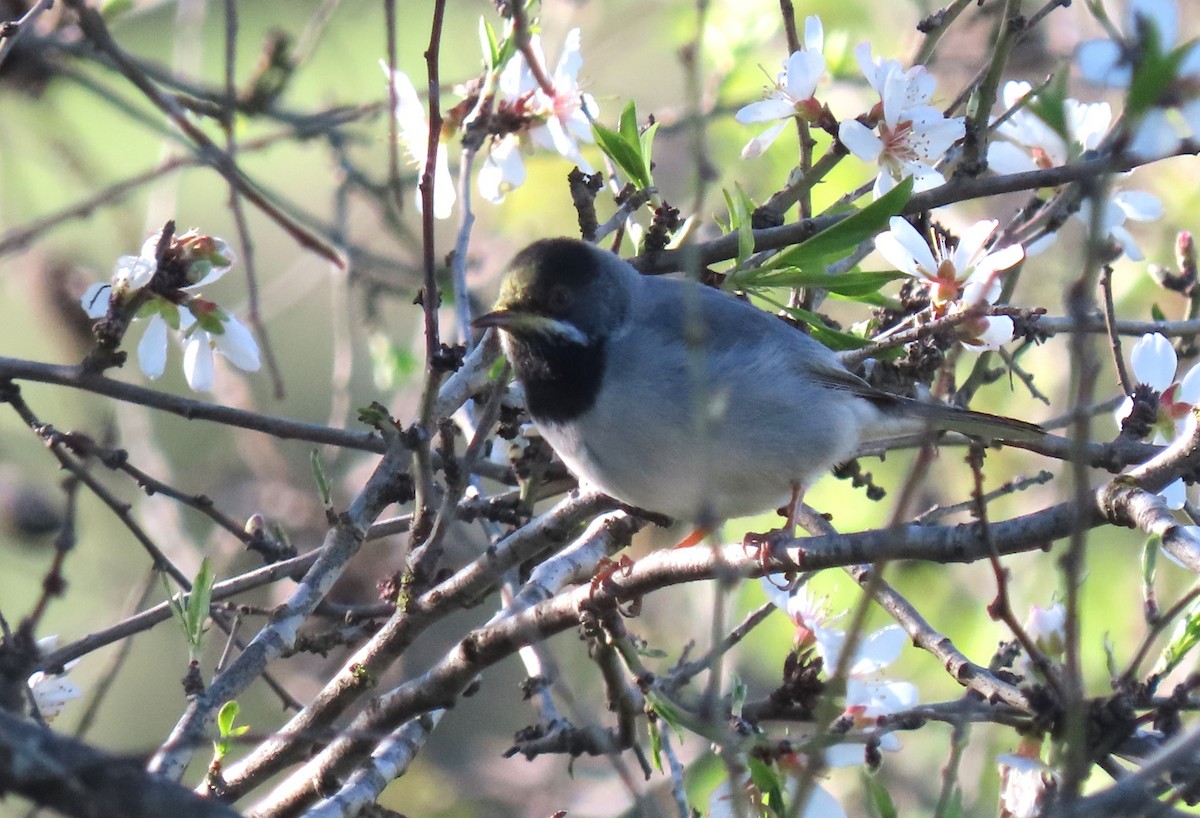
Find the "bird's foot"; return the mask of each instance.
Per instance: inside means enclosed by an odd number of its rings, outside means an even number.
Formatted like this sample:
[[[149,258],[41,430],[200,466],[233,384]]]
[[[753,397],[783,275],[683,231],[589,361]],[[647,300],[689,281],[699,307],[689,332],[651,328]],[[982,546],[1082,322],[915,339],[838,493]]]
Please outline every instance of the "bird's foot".
[[[619,573],[627,577],[634,566],[634,562],[628,555],[622,555],[619,560],[615,561],[607,557],[601,558],[597,565],[595,572],[590,582],[589,598],[594,598],[599,589],[611,581],[612,577]]]
[[[775,545],[782,540],[790,538],[792,534],[786,529],[776,529],[763,533],[749,532],[744,536],[742,546],[746,554],[755,551],[764,575],[769,575],[772,552]]]

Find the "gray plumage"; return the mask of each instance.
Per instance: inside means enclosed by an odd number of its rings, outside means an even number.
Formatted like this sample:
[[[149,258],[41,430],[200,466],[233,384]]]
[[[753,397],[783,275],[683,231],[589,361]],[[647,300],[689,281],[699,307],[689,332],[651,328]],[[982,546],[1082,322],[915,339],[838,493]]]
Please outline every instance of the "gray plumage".
[[[850,458],[864,439],[934,426],[1000,439],[1020,440],[1041,434],[1038,426],[887,395],[846,370],[831,350],[777,318],[727,294],[688,282],[642,275],[616,255],[576,240],[554,239],[533,244],[514,259],[495,310],[476,324],[501,327],[505,351],[527,389],[540,397],[529,405],[538,429],[574,473],[622,502],[673,517],[695,521],[714,521],[749,515],[788,504],[795,485],[802,491],[833,466]],[[556,403],[567,382],[575,392],[589,392],[588,372],[578,372],[574,361],[597,360],[594,394]],[[562,370],[562,378],[543,378],[549,370]]]

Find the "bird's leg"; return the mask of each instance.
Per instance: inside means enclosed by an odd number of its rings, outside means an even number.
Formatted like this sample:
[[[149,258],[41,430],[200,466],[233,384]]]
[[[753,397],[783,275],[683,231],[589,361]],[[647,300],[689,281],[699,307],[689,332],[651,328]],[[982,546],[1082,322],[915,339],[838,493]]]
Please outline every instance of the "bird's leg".
[[[780,530],[775,530],[762,534],[748,533],[743,540],[743,548],[747,550],[756,549],[760,564],[763,570],[764,575],[768,575],[771,552],[771,547],[781,534],[787,537],[794,537],[799,512],[805,492],[804,486],[798,482],[793,482],[791,489],[791,498],[785,509],[785,527]]]
[[[786,509],[786,527],[785,529],[787,536],[791,537],[795,536],[795,532],[799,510],[802,504],[805,491],[803,486],[798,482],[793,482],[792,487],[791,499]]]
[[[620,559],[615,561],[607,557],[602,558],[598,563],[590,585],[590,596],[594,596],[598,589],[618,574],[627,576],[632,569],[634,561],[626,555],[622,555]],[[708,526],[697,526],[672,549],[676,549],[695,546],[700,543],[712,533],[713,529]]]
[[[677,544],[672,549],[677,549],[695,546],[701,542],[713,532],[713,528],[706,526],[697,526],[685,537]]]

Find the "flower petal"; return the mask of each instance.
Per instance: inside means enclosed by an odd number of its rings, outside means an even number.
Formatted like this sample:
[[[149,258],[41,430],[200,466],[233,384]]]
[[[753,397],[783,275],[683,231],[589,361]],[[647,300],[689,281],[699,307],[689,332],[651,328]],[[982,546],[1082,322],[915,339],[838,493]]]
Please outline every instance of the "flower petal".
[[[1166,111],[1160,108],[1153,108],[1144,114],[1136,126],[1127,147],[1128,153],[1139,160],[1151,161],[1167,157],[1175,152],[1179,147],[1181,138],[1175,126],[1168,117]]]
[[[107,315],[112,287],[108,282],[97,282],[90,285],[81,298],[80,304],[88,317],[94,319],[103,318]]]
[[[1195,364],[1189,370],[1180,382],[1179,388],[1176,394],[1176,400],[1188,404],[1194,405],[1200,402],[1200,364]]]
[[[909,640],[903,628],[898,625],[890,625],[875,631],[862,640],[857,650],[854,662],[849,671],[850,677],[860,677],[867,674],[874,673],[895,661]]]
[[[209,334],[201,329],[196,329],[188,338],[185,344],[183,368],[186,380],[193,391],[211,391],[213,387],[214,377],[213,357]]]
[[[983,318],[983,329],[970,339],[961,338],[960,342],[964,348],[974,352],[991,351],[999,349],[1002,345],[1011,341],[1014,335],[1014,322],[1007,316],[988,316]]]
[[[254,336],[244,325],[231,315],[226,315],[222,323],[224,333],[212,337],[216,345],[216,350],[241,370],[248,372],[258,371],[261,366],[258,347]]]
[[[762,154],[775,140],[782,132],[788,123],[784,121],[777,123],[749,141],[743,148],[741,152],[741,158],[746,159],[754,158]]]
[[[1168,508],[1172,510],[1178,510],[1183,508],[1187,501],[1186,488],[1184,482],[1180,479],[1173,482],[1159,492],[1159,496],[1162,497]]]
[[[1030,171],[1039,169],[1031,154],[1011,142],[999,141],[989,142],[987,153],[988,169],[996,173],[1005,175]]]
[[[825,60],[820,51],[802,50],[791,54],[786,64],[786,81],[784,85],[784,92],[794,101],[806,100],[812,97],[825,70]]]
[[[838,130],[838,138],[852,154],[861,160],[867,162],[875,162],[882,152],[883,144],[877,135],[870,129],[857,120],[849,119],[841,121]]]
[[[1075,59],[1085,80],[1094,84],[1119,88],[1128,88],[1132,78],[1132,70],[1130,64],[1124,60],[1120,47],[1109,39],[1097,39],[1080,44],[1075,53]]]
[[[1175,0],[1131,0],[1127,9],[1127,34],[1134,34],[1138,29],[1138,19],[1153,26],[1157,33],[1160,47],[1164,53],[1172,49],[1178,38],[1178,10]]]
[[[772,97],[751,103],[741,108],[735,115],[736,121],[745,124],[773,121],[790,117],[796,114],[796,109],[793,103],[785,99]]]
[[[168,325],[161,315],[156,313],[149,321],[137,348],[138,366],[149,379],[158,379],[163,375],[166,363],[168,340]]]
[[[975,274],[980,276],[991,277],[993,273],[1010,269],[1024,260],[1025,256],[1024,248],[1018,244],[1004,247],[988,253],[975,267]]]
[[[804,47],[811,51],[821,52],[823,49],[823,26],[820,17],[816,15],[810,15],[805,19]]]
[[[931,250],[914,228],[900,217],[891,217],[891,230],[879,234],[875,240],[875,248],[894,268],[911,276],[925,280],[930,280],[936,275],[937,265]]]
[[[1168,388],[1174,381],[1177,365],[1177,355],[1167,338],[1158,333],[1144,335],[1133,347],[1130,358],[1134,376],[1142,383],[1160,392]]]
[[[1155,196],[1147,192],[1135,190],[1126,190],[1116,193],[1112,198],[1113,203],[1117,205],[1127,218],[1140,222],[1153,221],[1162,218],[1164,214],[1164,209],[1161,201]]]

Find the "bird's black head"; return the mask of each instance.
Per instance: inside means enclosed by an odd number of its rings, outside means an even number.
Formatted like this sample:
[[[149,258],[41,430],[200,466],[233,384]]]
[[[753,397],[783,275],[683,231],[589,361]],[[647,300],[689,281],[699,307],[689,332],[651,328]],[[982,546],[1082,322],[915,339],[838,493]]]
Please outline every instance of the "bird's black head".
[[[535,420],[542,422],[570,421],[592,406],[601,386],[606,361],[605,340],[621,326],[629,312],[638,272],[615,255],[579,240],[559,238],[538,241],[523,249],[510,263],[494,310],[476,319],[475,326],[498,326],[505,334],[505,351],[526,391],[527,405]]]
[[[539,240],[518,253],[510,263],[493,312],[481,317],[476,323],[482,326],[496,325],[516,337],[544,336],[556,338],[563,342],[584,345],[597,342],[617,329],[628,313],[630,304],[630,286],[638,274],[618,257],[583,241],[566,238]]]

